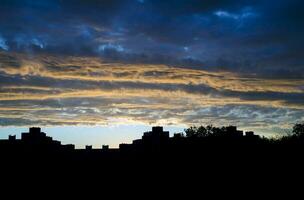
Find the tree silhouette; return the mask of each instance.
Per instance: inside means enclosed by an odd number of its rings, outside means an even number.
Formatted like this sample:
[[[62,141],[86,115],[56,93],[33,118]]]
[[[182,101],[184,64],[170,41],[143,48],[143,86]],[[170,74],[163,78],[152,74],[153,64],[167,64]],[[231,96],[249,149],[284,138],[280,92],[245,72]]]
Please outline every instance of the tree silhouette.
[[[184,129],[185,132],[187,137],[192,138],[207,137],[216,136],[220,136],[224,135],[227,131],[227,127],[215,127],[212,125],[207,125],[206,127],[204,126],[195,127],[197,126],[191,126],[190,128]]]
[[[304,138],[304,122],[300,123],[298,123],[293,126],[293,133],[298,137]]]
[[[184,130],[186,134],[187,137],[192,138],[204,137],[208,136],[208,135],[210,132],[206,127],[202,126],[197,127],[195,126],[191,126],[191,127]]]
[[[197,127],[196,126],[192,126],[186,129],[184,129],[184,133],[185,132],[187,137],[196,137],[197,135]]]

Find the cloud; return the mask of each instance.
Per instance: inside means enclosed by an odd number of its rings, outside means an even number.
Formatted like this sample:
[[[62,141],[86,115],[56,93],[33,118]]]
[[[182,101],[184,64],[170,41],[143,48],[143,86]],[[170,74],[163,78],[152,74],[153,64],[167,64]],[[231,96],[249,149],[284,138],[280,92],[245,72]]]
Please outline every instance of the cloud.
[[[203,70],[182,68],[163,65],[111,63],[105,62],[100,57],[66,57],[42,55],[30,56],[23,54],[2,53],[0,57],[1,62],[0,75],[0,117],[3,125],[81,125],[103,125],[111,123],[124,123],[167,124],[184,124],[189,125],[203,123],[219,123],[228,124],[234,122],[243,126],[260,128],[268,123],[286,124],[300,117],[304,108],[303,79],[266,79],[223,71],[212,72]]]
[[[295,0],[289,1],[276,1],[275,5],[270,1],[247,1],[231,0],[211,1],[185,0],[173,1],[145,1],[141,3],[134,0],[121,1],[117,0],[113,1],[44,1],[44,3],[35,3],[31,1],[14,1],[4,1],[0,11],[0,24],[2,37],[6,41],[0,43],[3,49],[8,49],[13,52],[26,52],[30,54],[46,54],[74,56],[100,56],[105,60],[116,62],[170,65],[212,70],[218,70],[224,68],[229,71],[272,76],[287,76],[300,78],[303,73],[303,47],[301,43],[303,32],[303,17],[301,9],[303,2]],[[230,66],[222,66],[220,60],[224,60]],[[188,51],[183,50],[186,45]],[[188,62],[190,57],[193,62]]]
[[[0,9],[0,111],[1,125],[58,124],[104,124],[113,122],[162,123],[165,118],[168,123],[185,124],[213,121],[217,122],[229,123],[235,120],[243,126],[261,127],[282,125],[303,118],[303,83],[304,73],[303,50],[304,18],[302,10],[303,2],[296,0],[286,1],[280,0],[276,1],[222,0],[218,1],[182,0],[175,1],[149,0],[141,1],[131,0],[95,1],[73,0],[31,1],[3,0]]]
[[[6,41],[3,37],[2,38],[0,34],[0,48],[7,51],[8,49],[9,51],[9,47],[6,43]]]
[[[222,18],[230,18],[236,20],[244,20],[244,19],[257,16],[257,14],[251,11],[250,12],[250,8],[248,8],[244,9],[241,13],[231,13],[227,11],[219,10],[214,12],[214,16],[215,15]]]
[[[109,43],[110,44],[103,44],[98,47],[98,51],[102,53],[102,52],[109,51],[124,52],[125,50],[121,45],[117,45]]]

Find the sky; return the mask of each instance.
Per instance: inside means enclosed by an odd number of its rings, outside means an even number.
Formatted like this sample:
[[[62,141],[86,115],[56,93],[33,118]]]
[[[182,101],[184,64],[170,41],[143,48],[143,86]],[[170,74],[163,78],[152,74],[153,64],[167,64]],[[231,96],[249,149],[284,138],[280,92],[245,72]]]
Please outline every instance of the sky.
[[[82,146],[87,143],[102,144],[106,142],[114,146],[136,136],[154,125],[161,125],[172,131],[182,131],[187,126],[212,124],[217,126],[236,125],[245,130],[253,130],[260,134],[270,135],[283,134],[294,124],[304,120],[304,11],[304,2],[300,0],[204,0],[40,0],[0,0],[0,127],[0,139],[15,131],[19,132],[31,126],[40,126],[51,132],[51,135],[66,142]]]

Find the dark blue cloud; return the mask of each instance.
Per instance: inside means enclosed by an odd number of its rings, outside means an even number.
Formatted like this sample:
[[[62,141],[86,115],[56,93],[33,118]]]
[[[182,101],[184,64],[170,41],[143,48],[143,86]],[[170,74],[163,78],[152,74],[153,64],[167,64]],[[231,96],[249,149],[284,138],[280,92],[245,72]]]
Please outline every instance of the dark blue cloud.
[[[115,0],[111,1],[95,0],[90,1],[80,0],[68,0],[64,1],[56,0],[35,1],[31,0],[3,0],[0,6],[0,50],[5,51],[25,52],[29,54],[42,53],[59,55],[100,56],[111,61],[134,63],[158,63],[214,70],[221,69],[262,76],[303,78],[303,52],[304,16],[302,9],[304,5],[303,1],[295,0],[287,1],[279,0],[273,1],[221,0],[217,1],[183,0],[174,1],[148,0]]]

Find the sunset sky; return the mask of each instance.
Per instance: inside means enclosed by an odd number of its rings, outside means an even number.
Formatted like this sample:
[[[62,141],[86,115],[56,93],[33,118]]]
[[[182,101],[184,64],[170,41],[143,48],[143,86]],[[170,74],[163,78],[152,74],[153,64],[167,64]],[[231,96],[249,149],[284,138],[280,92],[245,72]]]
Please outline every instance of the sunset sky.
[[[40,126],[53,137],[67,143],[73,143],[80,147],[86,144],[100,145],[106,143],[114,147],[123,142],[128,142],[140,136],[142,132],[150,129],[152,125],[162,125],[173,133],[191,125],[208,124],[220,126],[233,124],[245,130],[253,130],[260,134],[270,135],[284,134],[294,123],[304,121],[304,1],[294,0],[139,0],[0,0],[0,138],[6,138],[8,134],[17,134],[31,126]]]

